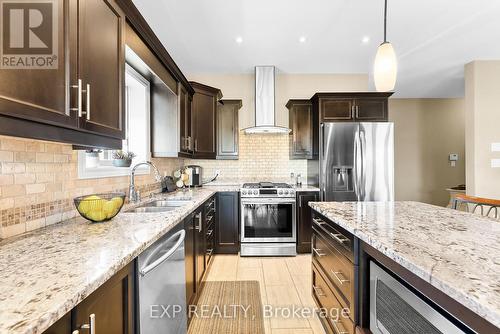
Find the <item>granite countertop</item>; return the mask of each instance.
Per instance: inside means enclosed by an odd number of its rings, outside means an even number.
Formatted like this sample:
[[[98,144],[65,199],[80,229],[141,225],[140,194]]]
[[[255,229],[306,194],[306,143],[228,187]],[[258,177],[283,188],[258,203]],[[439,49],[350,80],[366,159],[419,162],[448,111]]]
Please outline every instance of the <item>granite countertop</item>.
[[[219,187],[201,188],[187,192],[179,191],[169,194],[160,194],[146,199],[135,206],[157,199],[170,198],[190,198],[192,203],[165,213],[125,213],[132,205],[123,208],[121,213],[109,222],[92,224],[80,217],[15,237],[6,239],[0,242],[0,333],[40,334],[48,328],[148,247],[191,213],[217,191],[234,191],[238,189],[233,186],[217,186]]]
[[[311,207],[362,240],[488,321],[500,328],[500,222],[495,220],[463,212],[416,202],[310,202]]]

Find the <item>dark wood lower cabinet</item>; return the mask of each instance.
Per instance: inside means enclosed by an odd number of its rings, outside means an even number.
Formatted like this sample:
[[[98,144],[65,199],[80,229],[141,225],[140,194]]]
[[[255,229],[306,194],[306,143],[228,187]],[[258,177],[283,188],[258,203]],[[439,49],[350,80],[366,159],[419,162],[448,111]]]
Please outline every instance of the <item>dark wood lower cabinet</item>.
[[[91,316],[95,315],[95,333],[118,334],[133,334],[135,321],[134,316],[134,291],[135,274],[134,263],[131,263],[121,270],[77,306],[73,312],[73,329],[78,329],[89,323]]]
[[[297,211],[296,215],[297,221],[297,253],[311,253],[312,222],[312,211],[308,204],[310,202],[319,201],[319,192],[297,192],[296,198],[297,206]]]
[[[239,211],[239,192],[221,192],[217,194],[216,226],[215,229],[216,230],[215,251],[220,254],[238,254],[240,246],[239,237]]]
[[[86,298],[71,311],[44,332],[44,334],[68,334],[77,330],[81,333],[91,333],[89,326],[93,320],[94,324],[94,333],[119,334],[135,334],[135,260],[121,270],[95,291]]]
[[[186,301],[188,305],[193,303],[195,296],[196,289],[195,270],[195,254],[194,231],[195,227],[194,214],[191,214],[185,219],[184,224],[186,234],[185,239],[185,266],[186,288]]]

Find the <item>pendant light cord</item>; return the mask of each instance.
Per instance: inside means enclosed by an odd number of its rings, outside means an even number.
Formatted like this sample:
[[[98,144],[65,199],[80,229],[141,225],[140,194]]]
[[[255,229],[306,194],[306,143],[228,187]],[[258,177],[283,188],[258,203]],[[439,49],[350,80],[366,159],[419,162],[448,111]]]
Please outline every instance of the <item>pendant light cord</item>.
[[[387,41],[387,37],[386,39],[387,33],[387,0],[385,0],[384,13],[384,43],[388,42]]]

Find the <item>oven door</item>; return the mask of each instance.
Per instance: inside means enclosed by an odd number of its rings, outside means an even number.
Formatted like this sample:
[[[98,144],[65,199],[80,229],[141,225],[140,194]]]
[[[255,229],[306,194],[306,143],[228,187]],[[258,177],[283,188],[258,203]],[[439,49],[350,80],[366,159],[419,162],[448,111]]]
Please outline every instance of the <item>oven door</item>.
[[[241,198],[241,242],[296,242],[296,236],[295,200],[287,198]]]

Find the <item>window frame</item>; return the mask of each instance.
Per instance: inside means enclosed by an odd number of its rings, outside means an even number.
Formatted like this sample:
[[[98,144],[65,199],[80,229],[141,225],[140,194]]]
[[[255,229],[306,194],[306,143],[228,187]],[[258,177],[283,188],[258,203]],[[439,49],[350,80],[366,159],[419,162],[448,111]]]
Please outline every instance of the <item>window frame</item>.
[[[112,165],[112,160],[102,160],[103,164],[96,168],[86,168],[86,152],[81,149],[78,153],[78,179],[89,179],[115,177],[126,176],[130,175],[132,169],[135,164],[133,164],[129,167],[116,167]],[[151,82],[148,80],[127,63],[126,62],[125,75],[129,74],[145,86],[145,88],[148,92],[146,99],[146,122],[147,126],[146,133],[147,138],[150,138],[151,132]],[[129,119],[128,110],[130,94],[125,93],[125,127],[126,139],[123,140],[124,143],[128,141],[129,127]],[[135,174],[140,175],[145,175],[150,174],[150,169],[149,165],[142,165],[136,169]],[[146,140],[146,160],[151,160],[151,140]],[[127,86],[125,86],[125,90],[127,90]],[[141,162],[140,160],[135,163]]]

